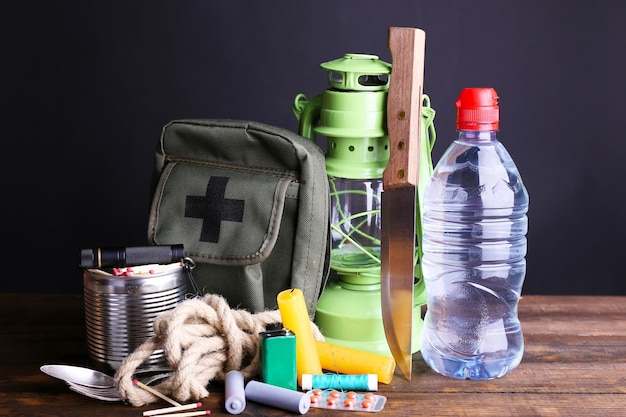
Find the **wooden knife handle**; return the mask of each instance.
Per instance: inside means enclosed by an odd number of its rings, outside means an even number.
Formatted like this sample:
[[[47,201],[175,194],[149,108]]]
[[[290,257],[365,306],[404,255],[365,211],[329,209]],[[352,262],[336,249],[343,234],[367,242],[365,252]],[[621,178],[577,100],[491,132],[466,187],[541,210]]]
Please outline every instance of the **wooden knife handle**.
[[[418,184],[420,139],[422,118],[421,113],[424,72],[425,34],[424,30],[411,28],[389,27],[388,44],[392,59],[392,66],[387,105],[387,118],[390,147],[390,155],[388,164],[383,175],[383,190],[403,187]]]

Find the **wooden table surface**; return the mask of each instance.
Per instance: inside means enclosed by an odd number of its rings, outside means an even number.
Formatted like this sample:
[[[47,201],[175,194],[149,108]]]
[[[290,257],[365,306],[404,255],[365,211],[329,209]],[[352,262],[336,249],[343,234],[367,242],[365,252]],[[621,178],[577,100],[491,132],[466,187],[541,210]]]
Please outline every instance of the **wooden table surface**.
[[[526,345],[521,366],[503,378],[490,381],[456,380],[437,375],[426,366],[418,352],[413,357],[413,374],[410,383],[397,371],[391,385],[380,384],[377,394],[387,396],[385,408],[375,415],[402,416],[586,416],[626,416],[626,297],[606,296],[523,296],[519,309]],[[168,406],[165,402],[142,407],[98,401],[72,392],[63,382],[43,374],[39,369],[42,364],[57,363],[87,365],[82,297],[78,295],[26,295],[0,294],[0,415],[15,416],[141,416],[143,411]],[[210,396],[202,402],[215,415],[225,415],[223,385],[210,384]],[[241,416],[278,416],[294,414],[249,401]],[[352,415],[347,413],[311,408],[307,414],[315,416]]]

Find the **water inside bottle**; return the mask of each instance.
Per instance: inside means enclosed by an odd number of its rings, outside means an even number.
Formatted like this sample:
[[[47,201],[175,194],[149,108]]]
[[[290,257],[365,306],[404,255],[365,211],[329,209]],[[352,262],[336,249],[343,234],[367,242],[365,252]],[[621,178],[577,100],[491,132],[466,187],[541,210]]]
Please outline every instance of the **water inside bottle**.
[[[467,277],[468,271],[459,271],[455,273],[447,273],[428,288],[437,295],[429,298],[427,313],[425,319],[422,344],[422,355],[431,368],[444,375],[460,379],[491,379],[501,377],[520,363],[523,351],[523,338],[520,323],[517,317],[517,300],[520,296],[510,289],[508,278],[495,276],[484,278],[472,279]]]

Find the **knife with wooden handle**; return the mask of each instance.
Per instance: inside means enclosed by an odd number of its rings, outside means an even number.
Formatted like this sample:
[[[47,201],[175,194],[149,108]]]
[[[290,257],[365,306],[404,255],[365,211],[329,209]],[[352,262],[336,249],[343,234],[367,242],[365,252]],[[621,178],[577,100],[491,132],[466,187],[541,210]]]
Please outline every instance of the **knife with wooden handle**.
[[[422,95],[424,71],[425,32],[421,29],[390,27],[388,36],[389,46],[392,57],[392,66],[387,105],[387,119],[390,148],[389,162],[383,174],[382,213],[381,230],[381,298],[383,325],[390,350],[404,376],[410,381],[412,368],[412,329],[413,325],[416,213],[416,195],[418,182]]]

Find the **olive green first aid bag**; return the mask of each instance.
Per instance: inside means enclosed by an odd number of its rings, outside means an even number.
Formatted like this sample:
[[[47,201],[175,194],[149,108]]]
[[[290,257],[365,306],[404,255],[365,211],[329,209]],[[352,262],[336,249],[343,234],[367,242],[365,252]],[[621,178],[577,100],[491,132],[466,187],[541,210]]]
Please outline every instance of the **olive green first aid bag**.
[[[298,288],[303,291],[309,314],[313,316],[317,302],[328,276],[330,250],[329,189],[323,152],[315,142],[288,130],[251,121],[198,119],[194,120],[175,120],[165,126],[157,146],[151,194],[151,205],[148,228],[149,243],[161,245],[184,244],[185,255],[194,261],[193,276],[201,293],[212,293],[224,296],[232,308],[243,308],[253,312],[275,309],[277,305],[276,297],[283,289]]]

